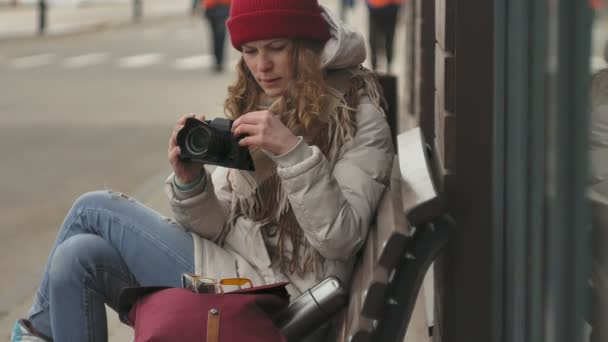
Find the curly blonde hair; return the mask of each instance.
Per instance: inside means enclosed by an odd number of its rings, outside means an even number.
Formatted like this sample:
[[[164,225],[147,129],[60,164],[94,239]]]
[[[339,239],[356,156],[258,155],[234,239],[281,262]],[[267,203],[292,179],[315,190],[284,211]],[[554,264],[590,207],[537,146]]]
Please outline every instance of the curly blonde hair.
[[[289,52],[292,59],[292,72],[293,78],[280,98],[279,102],[275,108],[280,115],[285,126],[293,130],[303,129],[304,133],[309,133],[320,122],[327,123],[329,120],[324,110],[327,104],[327,88],[320,60],[320,52],[322,45],[316,41],[292,40],[292,45]],[[237,66],[237,81],[228,88],[228,95],[224,106],[226,115],[231,119],[235,119],[244,114],[259,109],[263,91],[248,68],[242,56]]]

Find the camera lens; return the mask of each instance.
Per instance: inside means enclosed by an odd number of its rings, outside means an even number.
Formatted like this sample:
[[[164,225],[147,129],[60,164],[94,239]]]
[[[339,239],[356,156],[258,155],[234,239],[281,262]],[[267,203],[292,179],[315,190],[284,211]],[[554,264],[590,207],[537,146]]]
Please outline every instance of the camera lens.
[[[199,126],[192,129],[188,134],[186,138],[186,145],[190,153],[197,155],[205,154],[207,151],[210,144],[211,137],[210,133],[207,128],[203,126]]]
[[[222,139],[222,135],[220,135],[211,128],[207,126],[199,126],[190,130],[187,135],[185,140],[186,142],[186,147],[191,154],[199,156],[202,158],[211,158],[215,159],[223,157],[225,153],[225,144]]]

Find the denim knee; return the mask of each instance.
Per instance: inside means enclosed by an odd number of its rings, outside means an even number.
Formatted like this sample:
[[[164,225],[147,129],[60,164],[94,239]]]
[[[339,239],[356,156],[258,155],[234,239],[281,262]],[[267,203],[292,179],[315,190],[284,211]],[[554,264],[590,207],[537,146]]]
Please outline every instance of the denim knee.
[[[109,201],[111,198],[109,191],[90,191],[92,192],[87,192],[78,197],[74,203],[72,207],[72,211],[76,211],[77,212],[83,209],[95,207],[103,207],[105,202]]]
[[[51,261],[49,272],[49,276],[52,286],[56,286],[69,283],[73,280],[79,280],[83,279],[83,273],[101,263],[113,253],[112,247],[102,238],[93,234],[77,234],[67,239],[59,245]]]

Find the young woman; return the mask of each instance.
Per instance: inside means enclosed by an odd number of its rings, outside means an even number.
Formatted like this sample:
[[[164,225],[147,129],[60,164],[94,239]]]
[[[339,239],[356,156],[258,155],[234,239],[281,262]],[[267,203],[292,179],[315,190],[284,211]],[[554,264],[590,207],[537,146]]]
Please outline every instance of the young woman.
[[[246,136],[239,142],[250,149],[256,172],[217,167],[212,176],[199,164],[188,164],[180,161],[176,136],[188,116],[179,119],[170,139],[168,157],[174,171],[165,182],[175,221],[169,220],[120,193],[106,192],[87,193],[77,200],[65,219],[51,253],[37,297],[27,319],[19,320],[14,327],[13,341],[100,341],[108,339],[104,303],[115,308],[120,289],[126,286],[145,285],[180,286],[181,273],[192,272],[215,278],[247,277],[256,285],[289,281],[288,291],[295,296],[331,274],[348,282],[353,265],[354,256],[365,241],[369,225],[380,199],[388,184],[393,157],[390,133],[380,106],[379,88],[373,75],[361,65],[365,58],[365,43],[360,35],[344,27],[314,0],[233,0],[228,26],[233,46],[242,53],[235,84],[230,87],[225,106],[227,116],[235,120],[231,130],[235,136]]]

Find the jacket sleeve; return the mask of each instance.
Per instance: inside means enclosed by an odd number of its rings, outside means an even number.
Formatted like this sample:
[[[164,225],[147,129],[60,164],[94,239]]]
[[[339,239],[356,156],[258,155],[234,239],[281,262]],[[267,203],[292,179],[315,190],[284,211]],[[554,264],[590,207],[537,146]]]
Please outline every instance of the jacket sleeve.
[[[273,157],[278,165],[278,172],[295,215],[308,241],[326,259],[346,260],[355,254],[364,243],[369,227],[381,198],[389,183],[391,167],[394,155],[390,131],[383,114],[376,106],[368,102],[362,102],[358,108],[357,119],[357,133],[353,140],[346,143],[342,149],[343,153],[332,170],[329,162],[317,147],[301,142],[291,151],[284,155]]]
[[[174,174],[170,175],[165,182],[165,190],[169,198],[170,206],[176,221],[187,230],[194,232],[200,236],[209,240],[214,241],[218,238],[228,218],[231,200],[231,193],[228,185],[227,176],[228,169],[221,167],[217,167],[211,175],[205,170],[204,178],[200,185],[196,188],[186,192],[181,191],[176,188],[174,181]]]

